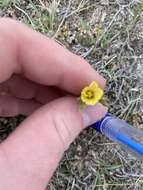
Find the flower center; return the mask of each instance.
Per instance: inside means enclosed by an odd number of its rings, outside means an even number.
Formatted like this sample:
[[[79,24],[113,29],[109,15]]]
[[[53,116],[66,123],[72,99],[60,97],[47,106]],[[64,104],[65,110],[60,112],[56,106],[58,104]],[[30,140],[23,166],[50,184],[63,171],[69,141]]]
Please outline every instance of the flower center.
[[[86,93],[88,99],[89,98],[90,99],[94,97],[94,92],[92,90],[88,90]]]

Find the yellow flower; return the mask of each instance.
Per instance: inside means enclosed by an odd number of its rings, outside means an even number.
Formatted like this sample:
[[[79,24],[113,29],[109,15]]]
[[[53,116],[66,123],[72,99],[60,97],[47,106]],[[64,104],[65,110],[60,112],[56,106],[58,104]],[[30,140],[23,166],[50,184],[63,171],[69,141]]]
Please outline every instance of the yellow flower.
[[[88,105],[94,105],[101,99],[103,95],[103,91],[94,80],[90,85],[84,88],[81,92],[80,100],[85,104]]]

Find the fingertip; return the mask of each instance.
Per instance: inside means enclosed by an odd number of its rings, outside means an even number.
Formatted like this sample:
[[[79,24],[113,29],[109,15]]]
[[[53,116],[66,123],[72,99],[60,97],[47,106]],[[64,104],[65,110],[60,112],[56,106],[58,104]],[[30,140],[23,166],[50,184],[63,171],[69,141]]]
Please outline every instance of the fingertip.
[[[87,106],[83,109],[82,114],[83,121],[84,125],[84,127],[87,127],[98,121],[103,118],[106,114],[108,110],[108,108],[104,106],[100,103],[98,103],[94,106]]]
[[[82,89],[86,86],[90,84],[91,82],[96,81],[101,88],[104,89],[106,85],[106,79],[99,74],[88,62],[79,56],[74,54],[70,52],[69,51],[70,55],[69,58],[68,58],[70,62],[70,65],[69,65],[71,69],[67,72],[65,72],[65,77],[62,78],[63,80],[62,84],[64,84],[66,89],[70,88],[69,89],[70,92],[71,90],[74,94],[79,95]],[[64,80],[67,79],[69,80]],[[71,81],[70,83],[68,82]]]

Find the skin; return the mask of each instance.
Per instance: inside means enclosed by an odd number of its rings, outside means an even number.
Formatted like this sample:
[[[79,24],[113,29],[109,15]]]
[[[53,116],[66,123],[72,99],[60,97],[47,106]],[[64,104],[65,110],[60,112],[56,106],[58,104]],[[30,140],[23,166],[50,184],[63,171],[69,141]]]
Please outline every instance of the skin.
[[[64,152],[83,129],[101,118],[106,114],[107,110],[99,103],[95,106],[86,107],[81,112],[78,106],[76,97],[80,95],[81,89],[95,80],[99,84],[101,88],[105,88],[105,79],[92,69],[90,65],[86,61],[70,52],[52,40],[38,33],[33,31],[24,25],[8,18],[0,19],[0,116],[8,117],[23,114],[28,116],[12,134],[4,141],[0,145],[0,177],[1,181],[0,185],[0,189],[9,190],[9,189],[18,190],[43,190],[53,174]]]

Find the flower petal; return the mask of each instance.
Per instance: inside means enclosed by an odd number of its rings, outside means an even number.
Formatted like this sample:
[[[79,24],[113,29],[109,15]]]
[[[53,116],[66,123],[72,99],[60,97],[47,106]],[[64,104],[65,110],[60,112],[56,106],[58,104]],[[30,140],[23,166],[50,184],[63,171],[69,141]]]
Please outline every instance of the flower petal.
[[[96,81],[93,81],[90,85],[89,87],[92,89],[94,89],[98,88],[98,85]]]
[[[98,101],[102,98],[103,94],[103,90],[99,88],[98,87],[95,93],[95,96]]]

